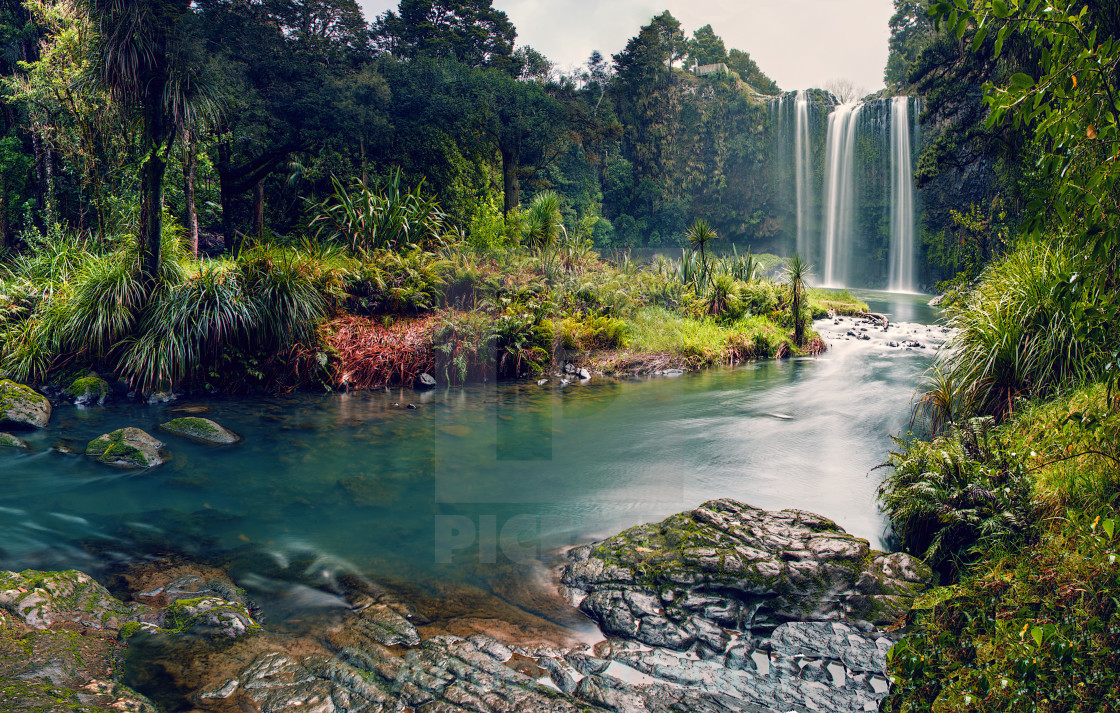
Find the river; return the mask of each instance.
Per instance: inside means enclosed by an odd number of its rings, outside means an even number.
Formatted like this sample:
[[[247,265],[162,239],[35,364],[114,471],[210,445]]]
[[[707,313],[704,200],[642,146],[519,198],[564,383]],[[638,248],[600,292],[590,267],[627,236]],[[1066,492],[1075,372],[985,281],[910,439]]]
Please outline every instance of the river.
[[[875,546],[882,546],[885,525],[874,500],[891,435],[906,430],[913,391],[943,333],[924,297],[861,292],[875,310],[910,324],[886,333],[867,325],[817,323],[832,346],[822,357],[757,362],[676,376],[592,380],[561,387],[559,379],[506,382],[421,392],[401,390],[259,398],[184,399],[163,406],[120,403],[103,408],[58,407],[48,429],[28,435],[32,454],[0,453],[0,569],[80,569],[103,576],[141,559],[173,553],[225,565],[274,620],[303,621],[308,609],[340,607],[327,584],[342,571],[437,598],[451,591],[494,592],[508,601],[526,601],[517,583],[559,547],[608,535],[725,496],[769,509],[794,507],[824,514]],[[83,444],[98,435],[129,424],[158,435],[156,424],[179,415],[190,406],[245,437],[234,447],[210,447],[162,436],[173,455],[169,463],[148,471],[126,473],[49,449],[62,436]],[[887,346],[903,339],[919,341],[924,349]],[[460,616],[476,607],[461,597]],[[871,339],[846,337],[851,328]]]

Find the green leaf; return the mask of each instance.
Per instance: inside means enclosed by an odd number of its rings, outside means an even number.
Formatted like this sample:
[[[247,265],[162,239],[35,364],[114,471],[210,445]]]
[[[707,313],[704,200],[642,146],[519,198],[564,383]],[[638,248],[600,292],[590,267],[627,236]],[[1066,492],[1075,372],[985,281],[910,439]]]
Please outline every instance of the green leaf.
[[[1112,539],[1114,533],[1115,527],[1115,520],[1113,519],[1102,520],[1101,525],[1102,529],[1107,535],[1110,540]]]
[[[1009,89],[1015,91],[1019,91],[1027,89],[1035,85],[1035,81],[1031,76],[1024,73],[1015,73],[1010,80]]]
[[[1009,14],[1007,3],[1003,0],[993,0],[992,5],[993,14],[999,18],[1007,18]]]
[[[988,32],[987,27],[983,27],[977,32],[973,41],[972,50],[974,53],[978,51],[986,38]]]
[[[1043,629],[1037,626],[1036,626],[1031,629],[1031,635],[1037,646],[1041,646],[1044,634]]]

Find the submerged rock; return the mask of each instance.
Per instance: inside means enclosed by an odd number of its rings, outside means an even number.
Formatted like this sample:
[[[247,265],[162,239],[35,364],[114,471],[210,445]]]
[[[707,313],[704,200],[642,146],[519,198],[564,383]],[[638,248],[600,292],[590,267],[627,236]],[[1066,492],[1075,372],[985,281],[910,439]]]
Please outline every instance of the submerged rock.
[[[52,409],[49,400],[29,387],[6,379],[0,381],[0,427],[37,429],[46,427],[50,419]]]
[[[127,468],[147,468],[157,466],[165,462],[159,451],[164,444],[142,430],[132,427],[125,427],[96,438],[87,445],[85,453],[100,462],[110,465]]]
[[[8,447],[21,449],[25,450],[29,449],[29,445],[26,441],[8,433],[0,432],[0,448]]]
[[[210,445],[226,445],[235,443],[241,440],[240,436],[217,423],[209,419],[195,416],[185,416],[158,425],[159,430]]]
[[[417,379],[415,383],[415,388],[422,390],[429,390],[436,387],[437,383],[434,377],[427,373],[422,373]]]
[[[66,390],[66,394],[71,397],[76,405],[104,405],[113,393],[112,389],[106,381],[95,375],[91,375],[76,379]]]

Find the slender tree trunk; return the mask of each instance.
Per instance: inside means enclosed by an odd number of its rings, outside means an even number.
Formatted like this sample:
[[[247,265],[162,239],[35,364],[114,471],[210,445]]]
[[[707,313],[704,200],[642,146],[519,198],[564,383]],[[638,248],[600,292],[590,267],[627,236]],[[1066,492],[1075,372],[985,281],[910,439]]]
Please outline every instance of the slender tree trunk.
[[[515,149],[509,149],[501,148],[503,179],[503,194],[504,200],[503,211],[506,215],[519,206],[520,200],[519,194],[520,192],[518,175],[519,159],[519,152]]]
[[[361,181],[363,185],[367,185],[367,174],[366,155],[364,141],[364,136],[360,138],[360,148],[361,170]]]
[[[197,258],[199,253],[199,233],[196,200],[197,147],[193,134],[188,132],[185,136],[186,159],[183,169],[184,173],[187,226],[191,252],[193,256]]]
[[[224,245],[228,254],[235,255],[240,247],[236,238],[233,223],[233,208],[234,189],[232,185],[232,180],[227,171],[219,169],[219,182],[220,200],[222,212],[222,228]],[[219,146],[219,163],[222,167],[230,165],[232,151],[228,142],[222,142]]]
[[[259,241],[263,236],[264,224],[264,188],[262,179],[255,184],[254,189],[254,233]]]
[[[140,263],[143,273],[152,283],[156,280],[159,272],[162,232],[163,181],[166,168],[165,150],[166,132],[165,118],[162,112],[162,87],[154,83],[146,100],[147,122],[148,156],[142,171],[142,187],[139,244]]]

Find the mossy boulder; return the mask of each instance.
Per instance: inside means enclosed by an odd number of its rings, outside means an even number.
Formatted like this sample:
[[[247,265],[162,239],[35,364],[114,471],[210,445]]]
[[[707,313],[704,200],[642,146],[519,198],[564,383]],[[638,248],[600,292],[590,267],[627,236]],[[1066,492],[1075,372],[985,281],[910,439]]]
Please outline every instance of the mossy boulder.
[[[124,622],[138,619],[150,609],[140,604],[126,605],[116,599],[102,586],[85,573],[73,570],[54,572],[27,570],[19,573],[0,571],[0,608],[19,618],[29,626],[36,629],[46,628],[53,625],[71,623],[98,630],[117,630]]]
[[[766,511],[726,498],[708,503],[655,524],[638,526],[597,544],[574,549],[561,575],[567,594],[610,635],[636,639],[650,645],[684,650],[699,642],[718,652],[725,646],[720,627],[765,634],[784,622],[848,620],[885,624],[902,615],[915,595],[923,590],[931,575],[928,567],[901,552],[889,555],[872,550],[867,541],[847,533],[825,517],[798,510]]]
[[[4,432],[0,432],[0,448],[16,448],[26,450],[30,448],[27,442],[13,435]]]
[[[36,429],[45,427],[48,423],[51,415],[51,406],[48,399],[27,386],[6,379],[0,381],[0,427]]]
[[[147,468],[157,466],[165,462],[160,452],[164,444],[140,429],[132,427],[126,427],[100,436],[89,443],[86,448],[86,455],[106,464],[126,468]]]
[[[226,445],[238,442],[242,437],[209,419],[199,417],[189,416],[177,418],[159,425],[159,430],[199,442],[214,445]]]
[[[91,375],[75,379],[66,390],[67,395],[74,399],[75,405],[104,405],[112,393],[112,389],[106,381],[96,376]]]

